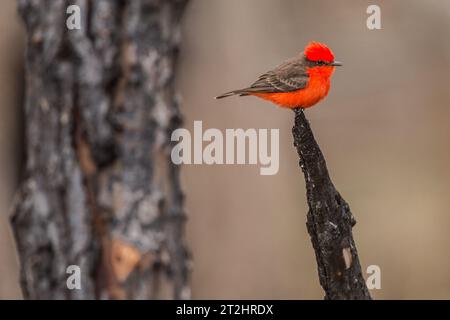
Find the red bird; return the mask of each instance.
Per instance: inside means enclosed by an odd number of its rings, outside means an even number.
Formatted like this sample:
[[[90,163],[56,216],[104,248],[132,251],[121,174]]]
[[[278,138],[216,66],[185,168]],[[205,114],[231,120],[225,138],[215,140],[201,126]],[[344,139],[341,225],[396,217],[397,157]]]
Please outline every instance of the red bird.
[[[310,42],[306,47],[303,53],[285,62],[274,69],[260,76],[250,87],[238,90],[231,91],[216,97],[218,99],[234,95],[246,96],[251,95],[259,97],[270,101],[282,107],[294,109],[297,108],[308,108],[314,105],[326,96],[330,88],[330,79],[336,66],[342,66],[340,62],[334,60],[334,56],[332,52],[326,45],[316,42]]]

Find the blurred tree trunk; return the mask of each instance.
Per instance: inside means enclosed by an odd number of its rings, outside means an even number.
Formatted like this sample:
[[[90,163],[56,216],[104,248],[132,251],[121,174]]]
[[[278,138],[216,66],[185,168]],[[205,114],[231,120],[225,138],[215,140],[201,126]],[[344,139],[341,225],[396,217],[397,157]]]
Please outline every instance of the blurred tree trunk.
[[[185,217],[178,169],[170,160],[170,133],[181,123],[174,86],[174,69],[180,37],[180,18],[188,0],[135,0],[129,1],[95,0],[19,0],[19,11],[25,23],[27,34],[25,123],[26,129],[26,175],[14,202],[12,222],[21,262],[21,282],[25,297],[33,299],[66,299],[121,298],[140,299],[163,298],[189,298],[189,260],[183,234]],[[74,4],[81,8],[81,30],[70,30],[66,27],[67,7]],[[81,271],[81,290],[68,290],[66,281],[70,274],[66,273],[68,265],[78,265]]]

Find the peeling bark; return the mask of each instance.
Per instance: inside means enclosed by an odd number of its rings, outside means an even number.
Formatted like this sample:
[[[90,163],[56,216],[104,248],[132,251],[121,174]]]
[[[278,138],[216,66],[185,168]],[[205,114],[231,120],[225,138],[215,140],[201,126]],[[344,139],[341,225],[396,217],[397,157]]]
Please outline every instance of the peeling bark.
[[[315,252],[318,268],[320,283],[326,294],[324,299],[371,299],[363,277],[356,247],[352,233],[352,228],[356,223],[348,205],[336,189],[330,178],[324,157],[315,139],[309,124],[302,109],[295,109],[295,123],[293,130],[294,143],[299,156],[299,164],[302,169],[305,179],[309,210],[307,216],[307,227]]]
[[[14,201],[12,222],[21,262],[21,282],[25,297],[33,299],[116,299],[189,298],[189,258],[184,239],[185,215],[178,168],[170,160],[170,133],[181,125],[178,100],[174,88],[174,70],[180,38],[180,22],[187,0],[135,0],[131,1],[93,0],[19,0],[19,11],[25,23],[27,33],[25,117],[27,152],[26,176]],[[81,30],[67,30],[66,25],[66,8],[73,3],[81,7]],[[66,286],[66,267],[73,264],[81,267],[81,290],[68,290]]]

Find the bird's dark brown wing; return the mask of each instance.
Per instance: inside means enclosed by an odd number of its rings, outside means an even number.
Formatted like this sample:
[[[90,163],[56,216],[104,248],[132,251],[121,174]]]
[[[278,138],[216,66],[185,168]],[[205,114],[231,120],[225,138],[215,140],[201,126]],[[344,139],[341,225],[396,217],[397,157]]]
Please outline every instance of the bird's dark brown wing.
[[[297,58],[295,58],[284,63],[272,70],[262,75],[248,88],[247,87],[248,92],[270,93],[281,92],[290,92],[305,88],[309,80],[309,77],[301,60]]]
[[[266,93],[289,92],[305,88],[309,80],[309,76],[306,72],[306,69],[304,61],[304,57],[297,57],[287,61],[272,70],[267,72],[259,77],[250,87],[229,92],[217,97],[218,99],[237,94],[242,95],[248,95],[254,93]]]

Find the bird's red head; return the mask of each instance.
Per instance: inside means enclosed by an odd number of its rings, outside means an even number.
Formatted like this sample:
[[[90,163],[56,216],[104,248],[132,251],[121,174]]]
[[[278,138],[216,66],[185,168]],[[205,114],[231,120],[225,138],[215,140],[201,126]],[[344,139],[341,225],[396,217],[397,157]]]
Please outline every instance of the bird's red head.
[[[323,61],[328,63],[332,63],[334,60],[334,56],[331,50],[325,45],[318,42],[310,42],[306,47],[304,51],[304,53],[307,59],[311,61]]]

